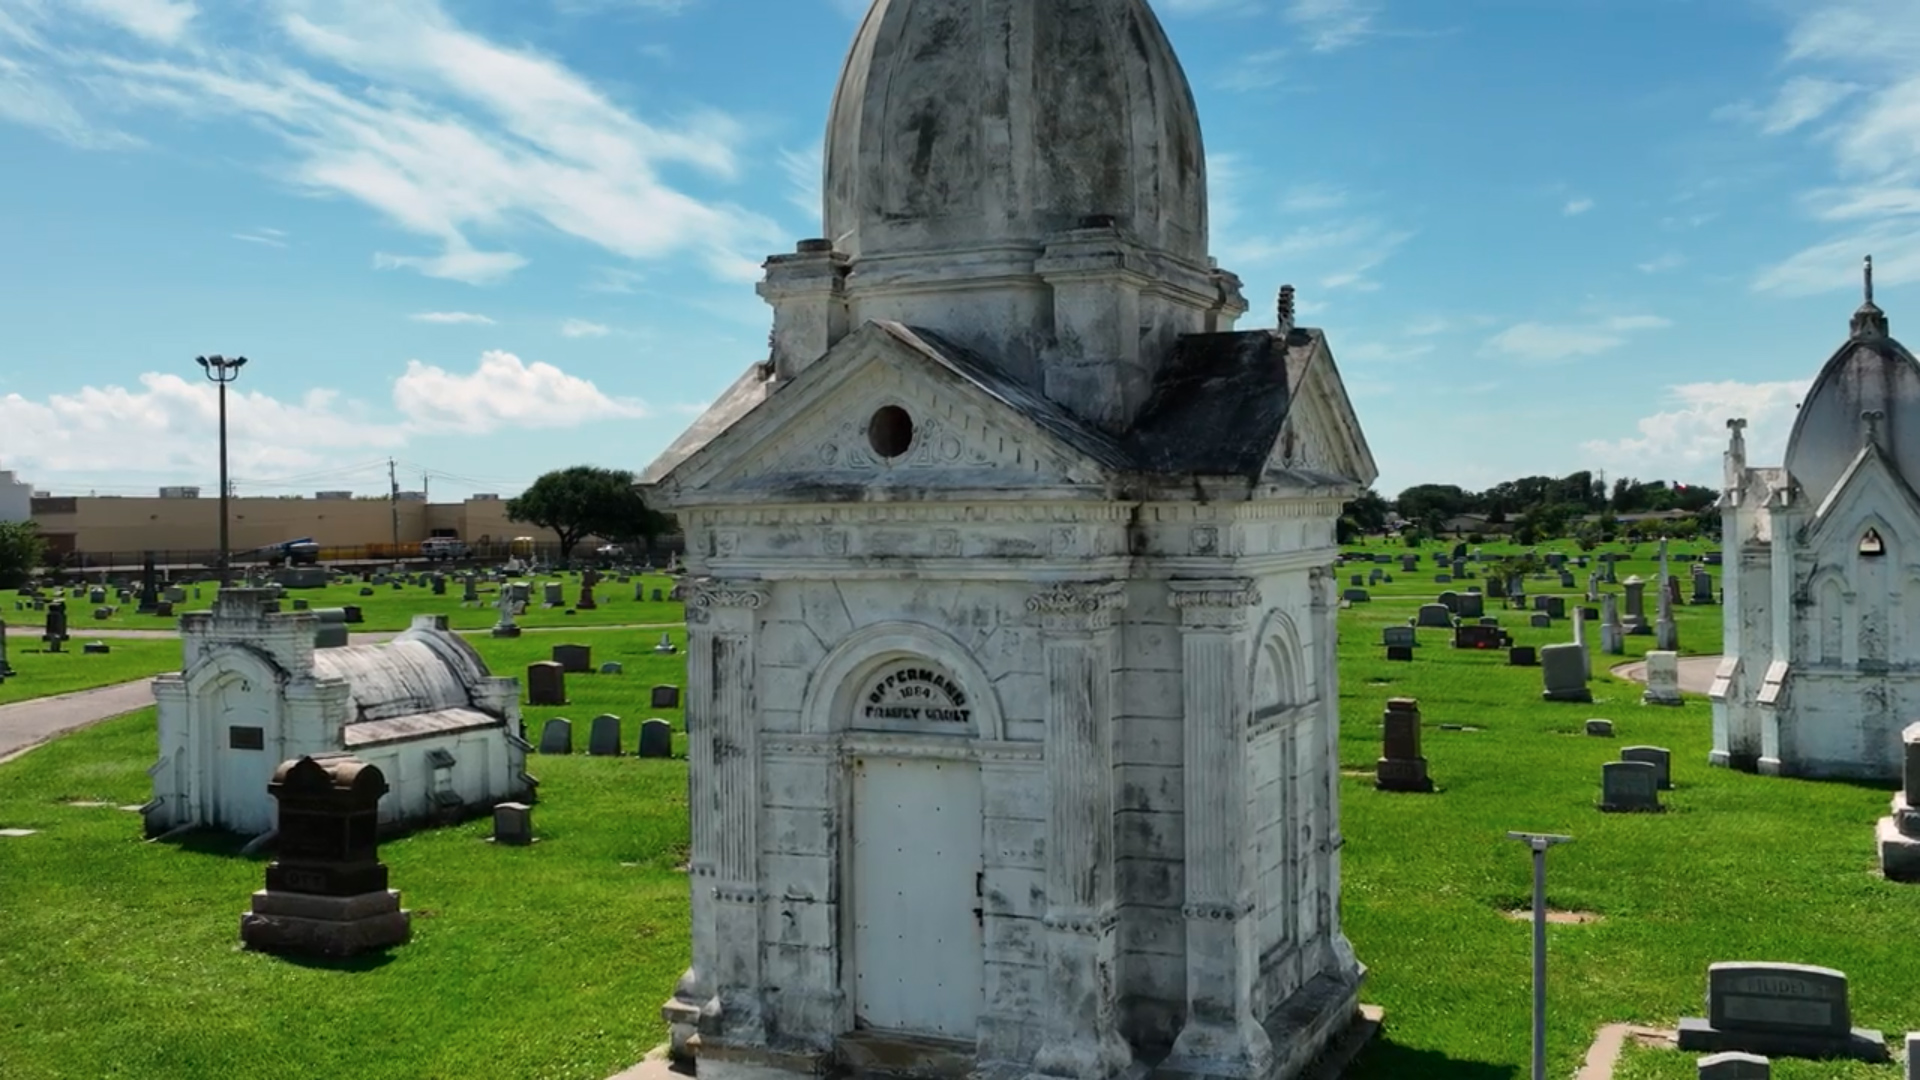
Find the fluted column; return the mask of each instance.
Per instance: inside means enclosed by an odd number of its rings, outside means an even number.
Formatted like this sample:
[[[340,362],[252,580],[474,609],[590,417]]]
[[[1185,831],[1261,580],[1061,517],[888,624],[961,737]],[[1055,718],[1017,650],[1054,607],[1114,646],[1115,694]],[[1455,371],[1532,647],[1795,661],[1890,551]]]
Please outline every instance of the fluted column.
[[[690,774],[705,774],[705,785],[689,776],[706,811],[695,832],[695,861],[710,876],[707,953],[711,968],[700,973],[713,996],[704,1008],[701,1032],[729,1043],[759,1043],[766,1037],[761,998],[762,899],[759,878],[760,761],[759,722],[755,691],[754,646],[757,613],[768,598],[760,589],[722,582],[703,582],[693,591],[688,608],[690,640],[690,711],[695,700],[703,704],[697,721],[689,711]],[[696,940],[696,962],[703,958]]]
[[[1341,890],[1343,836],[1340,808],[1339,745],[1340,724],[1338,682],[1338,607],[1334,574],[1329,568],[1311,570],[1310,578],[1315,680],[1322,745],[1313,749],[1321,756],[1315,764],[1323,810],[1319,835],[1323,837],[1325,862],[1316,923],[1326,951],[1322,964],[1344,978],[1357,978],[1363,969],[1340,923],[1339,901]],[[1309,853],[1309,857],[1323,857],[1318,853]]]
[[[717,970],[714,899],[718,836],[713,744],[707,734],[714,730],[713,661],[713,626],[709,610],[687,604],[687,666],[684,723],[688,734],[688,796],[691,851],[689,862],[692,961],[661,1012],[670,1029],[670,1047],[675,1058],[690,1059],[692,1055],[686,1041],[696,1034],[702,1014],[718,1008],[713,977]]]
[[[1129,1067],[1133,1055],[1117,1027],[1117,915],[1114,892],[1113,682],[1116,668],[1115,613],[1126,604],[1122,585],[1109,583],[1058,585],[1029,599],[1027,607],[1040,622],[1048,686],[1045,755],[1050,798],[1047,849],[1047,906],[1044,917],[1048,963],[1046,1038],[1034,1059],[1034,1075],[1082,1080],[1106,1080]]]
[[[1258,1076],[1269,1066],[1274,1052],[1251,1006],[1259,956],[1249,860],[1253,847],[1248,821],[1246,740],[1250,721],[1248,616],[1262,600],[1251,580],[1172,581],[1170,602],[1179,611],[1183,643],[1185,898],[1188,1004],[1186,1021],[1163,1068],[1174,1073],[1210,1076]]]

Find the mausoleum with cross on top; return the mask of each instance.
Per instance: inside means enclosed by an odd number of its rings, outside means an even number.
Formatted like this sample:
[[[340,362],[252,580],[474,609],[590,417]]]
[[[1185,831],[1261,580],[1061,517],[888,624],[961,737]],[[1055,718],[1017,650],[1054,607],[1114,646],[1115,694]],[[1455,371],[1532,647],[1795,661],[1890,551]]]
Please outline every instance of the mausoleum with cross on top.
[[[1821,370],[1799,408],[1782,468],[1748,468],[1743,420],[1731,420],[1723,497],[1725,655],[1713,685],[1713,764],[1782,775],[1899,780],[1904,763],[1902,730],[1920,715],[1920,432],[1920,362],[1890,334],[1889,318],[1874,302],[1871,260],[1867,262],[1865,300],[1852,318],[1849,337]]]
[[[642,477],[657,505],[677,511],[688,538],[688,681],[693,959],[665,1013],[703,1076],[762,1078],[853,1064],[872,1071],[1059,1077],[1293,1077],[1354,1019],[1364,970],[1341,931],[1334,544],[1338,513],[1377,473],[1322,332],[1297,325],[1288,289],[1275,328],[1233,331],[1245,308],[1238,280],[1209,259],[1205,160],[1197,114],[1182,68],[1145,0],[877,0],[857,35],[834,100],[826,146],[825,237],[769,259],[760,292],[774,308],[771,359],[748,370]]]

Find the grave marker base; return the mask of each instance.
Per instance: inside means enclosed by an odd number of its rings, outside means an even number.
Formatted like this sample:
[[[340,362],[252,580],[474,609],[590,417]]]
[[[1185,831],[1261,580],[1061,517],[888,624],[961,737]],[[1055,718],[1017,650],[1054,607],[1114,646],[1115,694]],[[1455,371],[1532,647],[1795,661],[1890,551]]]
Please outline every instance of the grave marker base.
[[[342,958],[404,944],[410,939],[410,912],[400,908],[400,894],[394,889],[343,897],[316,896],[261,890],[254,893],[252,909],[241,916],[241,939],[248,950]]]
[[[1847,1038],[1810,1033],[1716,1029],[1705,1018],[1682,1018],[1678,1026],[1678,1046],[1682,1051],[1701,1052],[1742,1051],[1772,1057],[1793,1057],[1815,1059],[1844,1058],[1882,1064],[1890,1059],[1884,1033],[1855,1027]]]

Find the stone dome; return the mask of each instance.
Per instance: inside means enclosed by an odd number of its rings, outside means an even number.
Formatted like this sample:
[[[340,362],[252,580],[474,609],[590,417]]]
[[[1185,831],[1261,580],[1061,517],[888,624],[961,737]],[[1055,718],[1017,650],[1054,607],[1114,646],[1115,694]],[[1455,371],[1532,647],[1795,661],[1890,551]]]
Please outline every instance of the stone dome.
[[[1803,400],[1788,443],[1784,465],[1809,504],[1818,505],[1828,495],[1865,444],[1870,425],[1862,414],[1877,413],[1871,425],[1877,432],[1878,442],[1910,484],[1920,485],[1920,362],[1890,334],[1888,318],[1869,298],[1853,317],[1851,337],[1825,364]]]
[[[1040,246],[1048,236],[1097,217],[1109,218],[1147,246],[1205,267],[1208,235],[1205,158],[1198,116],[1187,79],[1159,22],[1145,0],[875,0],[852,46],[833,104],[825,151],[824,226],[836,249],[856,258],[999,245]]]

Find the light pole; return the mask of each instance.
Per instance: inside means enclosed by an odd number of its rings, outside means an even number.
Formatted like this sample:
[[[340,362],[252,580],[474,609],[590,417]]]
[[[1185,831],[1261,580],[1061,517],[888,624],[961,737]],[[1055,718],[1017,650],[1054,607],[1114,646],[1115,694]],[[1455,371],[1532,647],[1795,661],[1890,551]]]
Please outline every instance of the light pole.
[[[1572,837],[1540,833],[1508,832],[1508,838],[1527,842],[1533,854],[1533,998],[1531,1079],[1545,1080],[1546,954],[1546,919],[1547,911],[1545,886],[1546,854],[1551,846],[1572,841]]]
[[[244,356],[228,359],[218,355],[195,358],[206,377],[218,386],[219,434],[219,566],[220,584],[223,589],[230,584],[230,559],[228,503],[229,495],[226,408],[226,386],[237,378],[240,370],[248,361]]]

